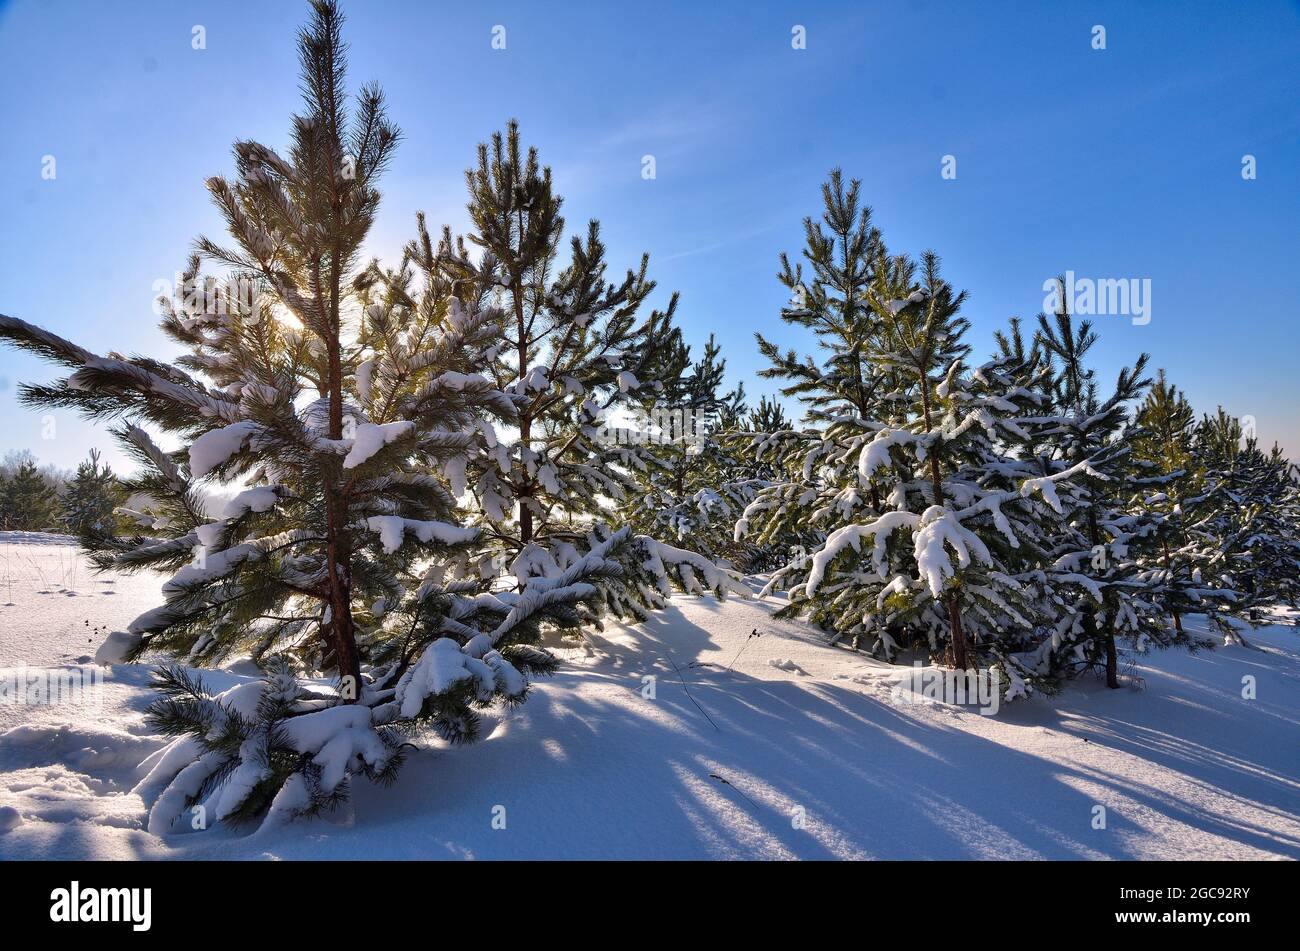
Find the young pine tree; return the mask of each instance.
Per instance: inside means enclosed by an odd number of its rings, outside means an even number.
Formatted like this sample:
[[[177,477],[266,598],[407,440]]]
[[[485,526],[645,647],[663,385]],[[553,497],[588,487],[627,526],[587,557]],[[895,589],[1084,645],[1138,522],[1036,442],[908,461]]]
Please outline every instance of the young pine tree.
[[[822,363],[779,352],[760,337],[760,347],[774,364],[767,374],[792,380],[782,393],[803,398],[818,429],[755,437],[759,453],[785,452],[789,477],[760,492],[737,527],[738,534],[754,530],[760,541],[811,530],[825,531],[825,541],[778,573],[769,587],[792,581],[789,613],[809,613],[815,622],[891,658],[900,647],[922,647],[958,666],[998,664],[1017,693],[1028,688],[1015,655],[1033,646],[1034,596],[1028,584],[1059,504],[1054,486],[1075,473],[1060,464],[1040,469],[1010,454],[1009,447],[1028,438],[1018,422],[1038,407],[1033,363],[1004,357],[969,370],[960,307],[965,299],[940,278],[937,257],[925,254],[920,269],[904,257],[890,257],[865,208],[858,210],[856,182],[846,192],[837,174],[824,189],[826,209],[822,225],[806,222],[811,284],[785,261],[781,280],[794,292],[795,306],[782,317],[815,330],[825,355]]]
[[[175,363],[94,353],[18,319],[0,316],[0,337],[75,371],[53,384],[23,387],[23,400],[31,405],[73,408],[94,419],[124,419],[114,431],[140,468],[123,487],[142,502],[134,514],[140,530],[129,537],[91,528],[84,544],[100,568],[171,571],[163,604],[133,621],[123,656],[155,651],[204,665],[247,653],[262,664],[268,675],[215,696],[185,667],[163,667],[149,720],[176,740],[151,759],[143,791],[154,798],[148,828],[164,833],[196,805],[215,821],[290,817],[329,808],[345,794],[352,776],[390,780],[402,759],[406,734],[425,725],[453,743],[476,737],[479,707],[525,699],[529,675],[551,671],[555,661],[535,645],[545,627],[571,628],[593,618],[642,579],[604,557],[629,537],[615,532],[555,577],[531,579],[520,590],[493,593],[471,570],[484,539],[441,474],[493,420],[517,421],[517,399],[474,371],[495,365],[491,349],[503,334],[496,313],[468,306],[438,274],[416,287],[409,271],[386,281],[356,264],[379,201],[376,183],[398,139],[377,87],[363,88],[354,111],[346,109],[340,16],[334,3],[320,0],[299,40],[304,102],[285,156],[253,141],[235,145],[237,178],[207,181],[230,231],[227,244],[201,238],[174,301],[164,301],[163,331],[185,351]],[[219,512],[209,513],[204,501],[211,484],[243,486]],[[224,280],[200,275],[201,258],[228,269]],[[143,427],[147,424],[183,448],[167,452]]]
[[[1296,484],[1291,474],[1293,468],[1276,445],[1268,454],[1259,448],[1256,437],[1220,407],[1214,416],[1204,415],[1193,436],[1194,455],[1203,467],[1206,498],[1197,509],[1206,513],[1196,527],[1206,541],[1203,576],[1211,576],[1231,592],[1231,602],[1223,612],[1245,623],[1258,623],[1262,611],[1281,603],[1294,604],[1300,594],[1300,541],[1296,521]],[[1225,621],[1217,625],[1228,641],[1244,641],[1238,629]]]
[[[56,491],[33,461],[29,459],[20,463],[8,477],[0,481],[0,522],[5,530],[34,531],[49,531],[55,529],[58,523],[59,501]]]
[[[805,408],[804,427],[795,430],[781,414],[769,411],[754,420],[752,430],[736,436],[737,445],[747,446],[755,465],[769,468],[772,478],[743,513],[735,528],[735,540],[766,548],[791,550],[793,559],[773,577],[773,586],[806,571],[805,553],[819,548],[838,517],[847,516],[866,503],[876,513],[883,511],[878,489],[869,487],[864,498],[856,484],[855,455],[890,413],[884,399],[894,389],[887,371],[868,360],[868,348],[880,329],[867,299],[874,263],[881,257],[879,232],[871,224],[870,209],[860,204],[857,180],[846,186],[837,168],[822,187],[824,211],[821,220],[804,219],[806,246],[803,253],[811,273],[805,280],[803,263],[794,264],[782,253],[778,278],[791,294],[780,315],[785,322],[811,330],[817,343],[820,360],[781,349],[757,333],[758,348],[771,364],[759,376],[784,381],[782,396],[798,398]],[[834,629],[833,617],[816,618]],[[852,625],[836,633],[859,632]]]
[[[714,339],[710,337],[701,358],[675,380],[668,380],[652,402],[638,415],[628,433],[629,438],[646,442],[651,449],[645,468],[632,471],[638,486],[624,505],[623,513],[636,530],[742,569],[751,569],[754,552],[734,540],[734,523],[757,490],[768,483],[753,474],[726,440],[726,433],[741,426],[747,415],[743,385],[723,393],[721,389],[726,364]],[[685,348],[682,362],[689,362],[689,348]]]
[[[1055,538],[1047,574],[1055,585],[1055,603],[1060,607],[1051,635],[1037,654],[1038,663],[1067,677],[1093,667],[1103,669],[1108,687],[1119,687],[1119,646],[1122,641],[1137,651],[1180,644],[1194,649],[1198,644],[1182,630],[1180,617],[1192,609],[1212,610],[1213,591],[1183,565],[1196,559],[1196,545],[1173,547],[1167,563],[1163,556],[1176,521],[1163,508],[1162,478],[1134,455],[1140,432],[1133,424],[1132,407],[1152,383],[1143,374],[1149,358],[1144,354],[1118,373],[1112,393],[1103,399],[1087,356],[1097,338],[1088,320],[1077,322],[1065,307],[1063,291],[1052,320],[1041,314],[1035,343],[1047,357],[1052,373],[1047,390],[1051,400],[1049,414],[1036,421],[1035,448],[1039,455],[1080,469],[1066,500],[1067,520]]]
[[[125,502],[125,497],[110,467],[102,463],[99,450],[91,449],[87,460],[79,464],[75,473],[68,481],[61,499],[61,519],[71,533],[80,535],[92,532],[113,532],[116,508]]]
[[[1167,380],[1165,370],[1160,368],[1135,416],[1136,431],[1132,441],[1132,464],[1138,472],[1133,482],[1143,490],[1139,503],[1160,520],[1156,540],[1160,566],[1172,575],[1183,573],[1189,575],[1199,567],[1196,563],[1199,553],[1188,530],[1188,521],[1195,522],[1195,511],[1204,496],[1200,467],[1195,463],[1193,442],[1196,418],[1193,408],[1182,392]],[[1176,605],[1171,614],[1177,632],[1183,631],[1181,615]]]
[[[525,150],[513,123],[479,148],[477,166],[467,172],[471,234],[455,240],[447,228],[435,247],[421,218],[417,238],[407,249],[407,263],[435,271],[469,310],[494,313],[502,333],[481,364],[488,379],[514,404],[510,433],[484,427],[450,471],[457,493],[468,488],[489,544],[481,569],[486,574],[508,571],[521,586],[536,577],[555,577],[611,538],[609,503],[617,506],[638,490],[634,474],[653,464],[648,444],[616,438],[621,419],[657,397],[684,369],[680,332],[672,326],[676,294],[663,311],[642,312],[655,283],[647,278],[648,257],[616,283],[605,279],[608,267],[596,220],[562,254],[564,225],[549,168],[541,166],[535,149]],[[653,583],[642,600],[654,607],[676,584],[692,591],[740,589],[734,578],[703,557],[645,536],[628,537],[617,546],[629,573],[649,569]],[[639,616],[642,610],[634,598],[625,607]],[[471,257],[466,241],[482,250]]]

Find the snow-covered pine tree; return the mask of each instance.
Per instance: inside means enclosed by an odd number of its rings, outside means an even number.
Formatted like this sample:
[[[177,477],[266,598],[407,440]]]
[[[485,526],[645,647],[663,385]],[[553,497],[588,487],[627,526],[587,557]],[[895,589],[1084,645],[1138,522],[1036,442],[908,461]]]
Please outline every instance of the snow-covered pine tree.
[[[717,438],[729,452],[730,465],[728,471],[732,483],[746,486],[745,493],[749,502],[763,489],[786,477],[785,460],[770,453],[760,457],[754,450],[752,441],[755,434],[782,433],[792,428],[782,406],[774,399],[763,396],[755,407],[740,419],[737,428],[721,430]],[[803,536],[773,540],[761,545],[750,539],[741,539],[736,536],[735,527],[740,518],[733,518],[729,527],[733,545],[741,552],[739,563],[749,572],[772,571],[790,562],[792,545],[802,551],[807,550],[809,540],[821,541],[824,536],[816,531]],[[743,516],[743,507],[737,514]]]
[[[68,480],[60,503],[62,523],[74,534],[80,535],[89,531],[112,531],[115,521],[115,509],[125,501],[125,497],[111,468],[106,464],[101,464],[101,453],[96,449],[91,449],[87,460],[80,463],[74,475]]]
[[[59,501],[56,491],[33,461],[29,459],[20,462],[9,476],[0,475],[0,527],[6,530],[35,531],[48,531],[56,529],[59,509]]]
[[[671,324],[678,299],[673,294],[665,310],[641,314],[655,283],[647,278],[648,257],[616,283],[606,280],[607,263],[597,221],[590,221],[584,237],[573,237],[567,261],[561,253],[564,224],[549,168],[540,166],[536,149],[524,149],[515,122],[479,148],[477,166],[467,171],[471,233],[456,239],[446,227],[435,247],[421,217],[418,236],[407,249],[407,260],[438,271],[468,310],[495,313],[503,331],[481,365],[493,384],[514,402],[510,432],[483,429],[450,470],[456,490],[470,490],[490,544],[480,569],[485,573],[509,573],[523,586],[532,578],[557,576],[612,536],[607,520],[637,487],[633,473],[650,466],[651,445],[625,437],[630,417],[684,370],[680,331]],[[653,583],[639,592],[647,606],[659,606],[675,584],[691,592],[741,590],[738,580],[703,556],[639,534],[618,548],[629,574],[649,572]],[[646,616],[634,599],[625,606],[636,616]]]
[[[1134,482],[1141,490],[1137,502],[1160,521],[1155,538],[1160,566],[1174,576],[1181,572],[1189,576],[1199,571],[1200,546],[1194,543],[1196,514],[1205,499],[1203,478],[1194,457],[1195,412],[1183,393],[1168,381],[1164,369],[1159,369],[1135,415],[1136,428],[1132,440],[1131,465],[1136,469]],[[1171,615],[1176,631],[1184,630],[1178,606],[1174,604]]]
[[[1198,508],[1209,511],[1197,525],[1208,541],[1204,572],[1212,575],[1235,594],[1225,613],[1248,623],[1258,623],[1261,611],[1278,604],[1295,604],[1300,594],[1300,532],[1297,523],[1297,489],[1290,464],[1276,444],[1267,454],[1259,448],[1257,438],[1245,430],[1240,421],[1219,407],[1214,416],[1205,415],[1196,428],[1193,442],[1195,458],[1203,468],[1207,500]],[[1225,621],[1217,626],[1229,641],[1242,639],[1237,629]]]
[[[21,320],[0,316],[0,338],[73,369],[68,379],[22,389],[27,404],[75,409],[94,419],[126,418],[114,432],[141,468],[124,486],[144,504],[133,513],[143,530],[130,538],[91,530],[85,545],[101,568],[169,571],[164,604],[133,621],[122,657],[157,650],[202,665],[249,653],[268,674],[214,696],[197,675],[182,667],[163,667],[149,721],[177,739],[154,756],[140,792],[153,800],[148,828],[165,833],[193,806],[215,821],[308,814],[336,803],[356,774],[387,781],[401,763],[406,735],[426,724],[450,742],[474,739],[480,706],[524,699],[531,674],[552,670],[554,660],[535,645],[544,626],[574,627],[645,582],[609,557],[631,534],[614,532],[553,577],[530,578],[521,590],[494,594],[470,572],[483,533],[465,521],[439,471],[474,440],[489,418],[515,418],[516,400],[473,371],[492,363],[488,350],[501,335],[493,313],[464,308],[442,281],[377,280],[378,269],[354,266],[380,198],[374,184],[398,138],[376,86],[363,89],[355,115],[345,109],[340,15],[334,3],[320,1],[299,42],[306,110],[295,119],[287,157],[253,141],[236,144],[237,180],[209,179],[208,186],[229,225],[231,245],[200,239],[201,255],[231,270],[226,281],[200,276],[200,257],[193,257],[174,301],[164,301],[163,331],[187,351],[174,365],[146,358],[102,357]],[[241,488],[213,519],[203,501],[212,482]],[[176,452],[162,449],[145,424],[182,445]]]
[[[762,396],[757,404],[741,422],[741,429],[748,432],[756,432],[763,433],[781,431],[790,428],[790,423],[781,404],[774,399]]]
[[[811,283],[785,260],[781,279],[794,292],[796,305],[782,317],[813,329],[827,354],[824,364],[782,353],[760,338],[760,347],[774,365],[765,374],[793,380],[783,393],[802,397],[819,429],[765,435],[754,440],[759,453],[784,452],[793,456],[792,477],[760,492],[737,527],[738,534],[756,530],[760,539],[815,529],[826,531],[825,542],[775,575],[769,588],[793,582],[787,613],[807,613],[821,626],[890,657],[901,647],[921,646],[961,667],[990,662],[1004,669],[1013,696],[1029,688],[1014,655],[1033,646],[1035,597],[1020,576],[1034,571],[1059,507],[1055,487],[1078,471],[1057,465],[1045,472],[1011,454],[1008,448],[1029,438],[1018,423],[1041,404],[1034,363],[1003,357],[967,370],[966,321],[958,315],[964,298],[941,279],[936,255],[924,255],[919,273],[911,260],[889,255],[865,208],[858,210],[858,183],[845,190],[837,172],[824,189],[824,225],[806,222]]]
[[[621,514],[636,531],[700,553],[710,559],[744,570],[752,569],[749,547],[734,542],[734,524],[746,505],[766,482],[748,472],[750,468],[724,440],[725,433],[742,425],[748,414],[742,385],[724,393],[721,389],[726,363],[714,338],[710,335],[703,356],[675,379],[668,379],[654,398],[641,408],[627,431],[628,437],[645,442],[650,450],[646,468],[631,470],[638,488],[627,496]],[[690,362],[688,346],[681,362]]]
[[[802,499],[805,507],[813,500],[807,492],[826,488],[826,483],[805,476],[804,462],[811,447],[821,447],[821,431],[812,425],[796,428],[779,403],[762,397],[758,406],[737,430],[723,434],[724,444],[734,449],[739,458],[739,471],[762,484],[733,526],[733,542],[750,552],[751,569],[775,572],[764,594],[780,588],[784,579],[824,542],[827,532],[799,517],[801,507],[793,502]]]
[[[1211,611],[1215,592],[1183,565],[1197,556],[1194,544],[1171,553],[1171,564],[1164,564],[1164,543],[1172,524],[1165,513],[1154,507],[1160,500],[1159,479],[1135,463],[1133,448],[1138,431],[1132,424],[1131,407],[1152,382],[1143,376],[1149,357],[1142,353],[1132,367],[1121,368],[1111,395],[1101,399],[1095,371],[1087,365],[1087,354],[1098,338],[1087,320],[1076,323],[1066,308],[1062,291],[1052,320],[1041,314],[1035,341],[1050,365],[1050,406],[1044,416],[1030,421],[1037,458],[1078,470],[1065,497],[1066,520],[1055,535],[1045,573],[1051,584],[1051,600],[1057,608],[1051,635],[1025,664],[1040,673],[1067,677],[1091,668],[1103,668],[1108,686],[1119,686],[1119,642],[1124,641],[1138,651],[1180,644],[1194,649],[1197,645],[1172,619],[1196,608]]]
[[[866,351],[879,328],[866,299],[873,266],[881,256],[879,232],[871,225],[870,209],[859,204],[860,183],[854,180],[846,187],[840,170],[835,168],[822,188],[824,210],[820,221],[804,218],[806,244],[803,254],[811,271],[805,280],[803,261],[793,265],[783,252],[778,278],[791,294],[780,315],[784,321],[812,332],[822,361],[785,352],[756,332],[758,348],[771,364],[758,372],[761,377],[785,381],[781,395],[798,398],[804,407],[803,425],[796,430],[781,413],[755,419],[752,429],[735,437],[757,464],[772,469],[772,484],[761,490],[734,527],[736,541],[792,553],[787,565],[773,577],[770,589],[807,575],[806,554],[819,548],[839,515],[847,515],[862,504],[855,472],[855,455],[889,415],[884,399],[895,390],[886,370],[869,361]],[[838,627],[831,616],[813,618],[841,635],[861,631],[856,623]],[[868,487],[872,512],[884,511],[877,486]]]

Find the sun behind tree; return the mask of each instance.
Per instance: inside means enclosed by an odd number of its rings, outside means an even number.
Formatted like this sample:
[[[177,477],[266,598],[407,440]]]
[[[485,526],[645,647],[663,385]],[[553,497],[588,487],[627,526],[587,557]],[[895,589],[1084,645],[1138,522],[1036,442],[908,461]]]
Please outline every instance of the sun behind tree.
[[[570,531],[565,552],[546,553],[554,571],[518,571],[520,585],[504,591],[478,566],[501,551],[498,521],[461,506],[461,490],[446,473],[501,456],[484,442],[493,422],[519,428],[528,418],[546,422],[521,440],[505,467],[520,498],[535,499],[537,440],[551,433],[568,386],[538,387],[535,372],[505,388],[500,343],[509,314],[481,305],[493,275],[431,254],[406,261],[396,274],[361,262],[361,250],[379,204],[377,182],[399,139],[378,86],[366,86],[348,110],[340,14],[335,3],[319,0],[298,41],[305,109],[294,118],[287,154],[249,140],[235,144],[236,178],[212,177],[206,184],[227,222],[226,239],[200,238],[173,301],[164,300],[162,330],[186,352],[172,364],[141,357],[100,356],[16,318],[0,316],[0,338],[73,369],[65,380],[22,388],[27,405],[74,409],[95,420],[123,420],[113,431],[140,468],[124,485],[142,503],[133,514],[140,531],[127,538],[96,522],[85,526],[84,545],[100,569],[170,571],[162,604],[132,622],[123,657],[162,653],[198,666],[250,655],[268,675],[214,697],[188,668],[162,668],[150,721],[179,739],[150,761],[151,831],[167,831],[185,811],[202,804],[217,821],[310,813],[337,803],[353,775],[389,780],[404,756],[406,734],[423,725],[454,743],[476,738],[479,708],[525,699],[531,675],[552,671],[555,659],[537,646],[544,629],[572,630],[609,612],[642,616],[669,593],[665,566],[688,561],[721,587],[721,574],[693,553],[679,553],[621,529]],[[633,328],[631,313],[651,287],[641,274],[608,288],[594,226],[572,266],[536,305],[563,321],[552,375],[595,387],[617,381],[639,340],[651,367],[648,339],[667,317]],[[567,510],[581,497],[561,446],[551,452]],[[205,486],[216,482],[240,489],[219,513],[207,511]],[[547,268],[543,260],[532,271],[505,271],[519,293]],[[610,311],[613,328],[583,330],[583,314]],[[544,518],[531,538],[522,522],[515,550],[548,535]],[[159,431],[185,448],[166,452],[149,430]],[[536,356],[526,327],[520,361]],[[203,262],[226,268],[219,277],[200,273]],[[554,221],[539,233],[549,249]]]

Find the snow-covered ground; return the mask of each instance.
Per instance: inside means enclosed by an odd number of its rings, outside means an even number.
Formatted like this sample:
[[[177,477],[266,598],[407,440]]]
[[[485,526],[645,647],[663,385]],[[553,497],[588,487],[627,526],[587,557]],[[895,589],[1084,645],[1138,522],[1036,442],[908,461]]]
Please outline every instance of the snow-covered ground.
[[[82,661],[89,662],[107,632],[122,629],[145,608],[161,601],[161,578],[153,574],[97,574],[79,552],[72,537],[29,532],[0,532],[0,668],[24,665],[36,666]]]
[[[104,668],[104,683],[83,704],[0,705],[0,859],[45,858],[1300,858],[1300,632],[1281,625],[1256,630],[1251,644],[1192,654],[1168,652],[1141,659],[1132,672],[1143,684],[1109,692],[1092,680],[982,716],[974,708],[897,701],[895,686],[907,673],[825,645],[804,625],[772,620],[773,603],[677,598],[671,609],[635,629],[613,624],[586,649],[568,651],[560,674],[540,682],[522,708],[486,718],[483,742],[456,750],[425,740],[389,790],[359,784],[349,805],[332,818],[244,835],[218,830],[158,837],[144,831],[146,804],[133,792],[140,760],[161,744],[143,725],[148,669],[130,665]],[[68,677],[99,669],[79,659],[95,652],[87,630],[117,628],[157,599],[157,579],[95,578],[67,545],[0,542],[0,604],[0,665],[58,665]],[[204,675],[218,688],[240,679],[219,671]],[[1246,676],[1254,678],[1255,700],[1242,697]],[[1097,828],[1098,805],[1105,808],[1105,828]]]

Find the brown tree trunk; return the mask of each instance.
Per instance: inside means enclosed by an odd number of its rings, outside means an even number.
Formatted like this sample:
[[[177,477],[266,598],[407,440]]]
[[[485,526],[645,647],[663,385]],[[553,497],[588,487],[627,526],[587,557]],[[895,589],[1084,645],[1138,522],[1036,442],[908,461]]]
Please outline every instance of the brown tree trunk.
[[[356,645],[355,630],[350,608],[351,582],[349,567],[350,553],[341,537],[343,510],[335,490],[331,488],[327,508],[327,546],[330,619],[330,641],[340,682],[340,689],[345,702],[355,702],[359,697],[361,684],[359,652]]]
[[[966,641],[956,591],[950,591],[945,598],[945,604],[948,610],[952,645],[953,666],[959,670],[965,670],[968,666]],[[941,475],[937,453],[931,451],[929,458],[934,504],[941,506],[944,502]],[[932,428],[928,387],[928,381],[922,373],[921,386],[924,418],[927,431]]]
[[[517,322],[519,379],[523,379],[528,370],[527,326],[525,322],[521,280],[517,277],[513,281],[513,296]],[[531,495],[531,485],[525,471],[521,469],[521,485],[519,489],[520,498],[518,509],[520,542],[525,546],[532,542],[534,532],[533,513],[527,504]],[[520,443],[523,448],[529,448],[531,433],[531,416],[526,413],[520,421]]]
[[[1168,547],[1167,542],[1162,539],[1162,545],[1165,570],[1170,570],[1171,559]],[[1171,613],[1175,628],[1179,634],[1183,633],[1183,629],[1179,612],[1174,609]]]
[[[1106,678],[1107,688],[1119,688],[1118,675],[1118,665],[1117,650],[1113,633],[1107,632],[1105,636],[1106,666]]]
[[[325,485],[328,599],[331,614],[329,634],[344,703],[359,700],[361,684],[360,662],[350,604],[351,599],[350,548],[345,539],[347,504],[341,488],[342,472],[340,462],[331,462]],[[337,440],[343,437],[342,413],[343,405],[339,303],[341,277],[336,254],[330,262],[330,296],[327,332],[329,419],[329,438]]]
[[[525,546],[532,541],[534,532],[533,519],[533,513],[528,504],[530,497],[525,487],[521,487],[520,498],[518,505],[519,531],[521,544]],[[528,438],[527,429],[521,429],[521,440],[526,444]]]

